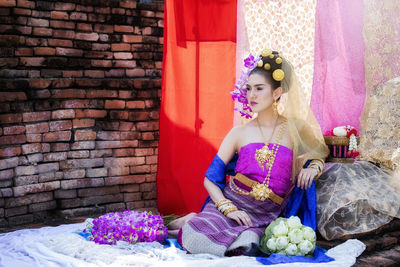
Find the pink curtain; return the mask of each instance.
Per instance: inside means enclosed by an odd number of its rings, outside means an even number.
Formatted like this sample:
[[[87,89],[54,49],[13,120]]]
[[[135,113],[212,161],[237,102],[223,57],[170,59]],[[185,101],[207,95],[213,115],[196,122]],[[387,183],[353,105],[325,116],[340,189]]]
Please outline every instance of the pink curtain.
[[[365,48],[362,35],[363,25],[363,12],[364,6],[362,0],[345,1],[335,0],[317,0],[316,17],[315,40],[314,73],[313,90],[311,100],[311,107],[315,114],[317,119],[321,125],[323,133],[325,133],[337,126],[346,125],[351,125],[355,127],[359,130],[360,121],[359,120],[363,109],[366,91],[365,86],[364,52]]]

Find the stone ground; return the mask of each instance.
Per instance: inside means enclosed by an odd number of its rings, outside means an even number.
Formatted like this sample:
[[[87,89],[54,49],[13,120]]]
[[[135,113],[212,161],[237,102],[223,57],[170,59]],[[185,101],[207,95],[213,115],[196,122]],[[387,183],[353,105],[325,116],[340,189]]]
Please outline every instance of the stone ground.
[[[400,267],[400,219],[395,219],[388,224],[381,227],[376,230],[366,233],[354,235],[350,235],[337,240],[326,241],[321,238],[317,241],[317,245],[323,248],[328,249],[341,243],[348,239],[356,238],[361,241],[366,245],[366,249],[362,255],[357,258],[357,263],[352,266],[361,267],[373,266],[376,267]],[[38,228],[46,226],[56,226],[63,224],[79,223],[85,221],[86,217],[74,217],[76,218],[60,219],[53,219],[42,223],[18,226],[11,228],[0,228],[0,233],[8,232],[23,229],[29,229]],[[93,218],[98,216],[92,216]]]

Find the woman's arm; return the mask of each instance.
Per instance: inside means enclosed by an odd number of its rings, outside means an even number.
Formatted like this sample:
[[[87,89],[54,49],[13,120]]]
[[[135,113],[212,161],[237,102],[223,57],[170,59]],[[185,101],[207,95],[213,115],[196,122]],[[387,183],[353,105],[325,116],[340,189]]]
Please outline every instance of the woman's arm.
[[[231,159],[234,155],[237,150],[237,144],[239,132],[240,130],[237,128],[233,128],[227,135],[223,141],[219,149],[218,153],[217,153],[219,157],[226,165]],[[214,203],[218,202],[225,199],[225,197],[222,192],[220,188],[212,182],[206,177],[205,177],[204,181],[204,185]],[[246,225],[250,226],[252,223],[248,215],[243,211],[237,210],[227,214],[226,216],[231,219],[236,221],[240,225]]]

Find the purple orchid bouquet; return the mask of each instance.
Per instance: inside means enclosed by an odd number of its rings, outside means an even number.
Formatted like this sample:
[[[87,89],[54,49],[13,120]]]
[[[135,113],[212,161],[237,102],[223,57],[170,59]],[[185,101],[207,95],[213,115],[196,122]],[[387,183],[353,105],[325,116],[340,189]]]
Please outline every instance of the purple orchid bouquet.
[[[125,241],[134,244],[138,242],[150,242],[157,241],[161,243],[166,239],[168,234],[162,218],[160,215],[154,215],[150,212],[139,212],[127,210],[123,212],[108,213],[103,215],[89,223],[84,231],[82,232],[91,234],[88,239],[100,244],[114,244],[118,241]]]
[[[245,87],[245,85],[248,80],[249,75],[252,70],[256,67],[259,60],[261,60],[261,57],[256,58],[251,54],[246,58],[244,60],[244,65],[247,69],[247,71],[242,71],[240,78],[237,81],[235,85],[235,89],[231,92],[233,100],[235,100],[242,104],[242,107],[234,109],[240,112],[241,116],[243,116],[247,119],[252,118],[252,111],[249,105],[248,104],[247,95],[247,91]]]

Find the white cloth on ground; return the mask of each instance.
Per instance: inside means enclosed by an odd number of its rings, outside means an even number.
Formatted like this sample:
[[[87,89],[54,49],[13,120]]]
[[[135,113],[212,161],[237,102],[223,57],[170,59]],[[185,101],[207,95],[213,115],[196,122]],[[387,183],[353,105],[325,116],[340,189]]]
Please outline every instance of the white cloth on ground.
[[[119,242],[115,245],[100,245],[86,240],[74,232],[85,228],[86,223],[80,223],[50,227],[45,227],[37,229],[26,229],[0,234],[0,266],[12,267],[37,266],[49,267],[68,266],[162,266],[213,266],[217,267],[226,266],[263,266],[253,257],[242,256],[236,257],[219,257],[208,254],[187,254],[183,251],[174,247],[165,248],[157,242],[149,243],[139,243],[132,245],[125,242]],[[301,263],[296,263],[273,265],[269,266],[300,266],[304,267],[311,266],[344,267],[353,265],[358,257],[365,249],[365,245],[360,241],[353,239],[345,242],[329,250],[326,254],[336,260],[332,262],[315,264]]]

